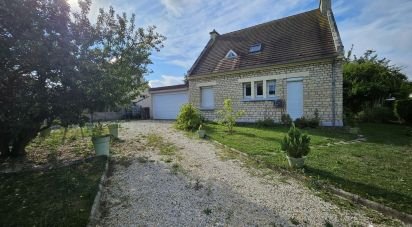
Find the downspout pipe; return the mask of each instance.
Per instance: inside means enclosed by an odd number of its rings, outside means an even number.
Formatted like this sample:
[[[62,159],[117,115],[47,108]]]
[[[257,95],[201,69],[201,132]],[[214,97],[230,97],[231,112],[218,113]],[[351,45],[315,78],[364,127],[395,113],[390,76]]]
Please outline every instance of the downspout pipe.
[[[332,63],[332,126],[335,127],[336,125],[336,59],[334,59]]]

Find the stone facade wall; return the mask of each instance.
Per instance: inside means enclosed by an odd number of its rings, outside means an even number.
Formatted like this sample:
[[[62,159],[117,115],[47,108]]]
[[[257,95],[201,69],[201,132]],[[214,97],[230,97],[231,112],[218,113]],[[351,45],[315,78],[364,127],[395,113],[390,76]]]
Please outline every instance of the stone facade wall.
[[[189,79],[189,101],[200,109],[201,86],[204,84],[213,84],[215,106],[215,110],[201,110],[203,116],[209,120],[216,120],[217,116],[216,111],[222,108],[224,100],[229,98],[232,99],[233,105],[235,110],[245,110],[245,115],[238,121],[243,122],[253,122],[270,118],[279,123],[282,114],[286,113],[287,87],[287,80],[302,74],[303,84],[303,88],[304,116],[309,118],[313,117],[316,110],[318,111],[322,125],[333,125],[333,120],[337,126],[342,125],[342,104],[343,100],[342,95],[342,63],[329,61],[321,62],[284,67],[265,70],[257,70],[252,72],[236,73],[211,77],[198,78],[194,77]],[[243,94],[243,84],[238,80],[257,77],[266,77],[268,76],[276,78],[276,95],[278,99],[283,99],[285,104],[283,108],[276,108],[273,101],[244,101]],[[335,82],[336,88],[333,93],[333,78],[335,78]],[[331,113],[335,109],[335,116]],[[335,102],[332,101],[335,96]]]

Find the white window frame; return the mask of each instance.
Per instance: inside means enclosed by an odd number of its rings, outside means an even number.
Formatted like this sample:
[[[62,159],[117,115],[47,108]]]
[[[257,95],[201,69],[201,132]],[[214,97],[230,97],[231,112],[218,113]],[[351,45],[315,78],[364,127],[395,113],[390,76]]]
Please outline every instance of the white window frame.
[[[249,53],[256,53],[261,52],[262,48],[262,44],[260,43],[256,43],[252,45],[249,47]]]
[[[234,59],[238,57],[237,53],[232,50],[229,50],[225,57],[225,58],[230,59]]]
[[[252,83],[250,82],[246,82],[242,84],[243,88],[243,98],[246,99],[250,99],[252,98],[252,94],[253,90],[252,87]],[[250,87],[250,94],[248,97],[246,94],[246,86],[249,85]]]
[[[265,84],[264,82],[266,81],[255,81],[255,97],[258,98],[263,98],[265,93]],[[262,86],[262,94],[260,95],[258,95],[258,84],[261,84]]]
[[[203,86],[205,87],[200,87],[200,108],[203,109],[214,109],[215,107],[215,94],[214,87],[212,86]],[[212,100],[212,104],[210,105],[206,105],[202,102],[204,102],[203,93],[203,91],[206,89],[210,89],[212,92],[213,97]]]
[[[267,97],[275,97],[276,95],[276,80],[268,80],[266,81],[267,87]],[[273,85],[274,87],[275,94],[269,94],[270,90],[270,86]]]

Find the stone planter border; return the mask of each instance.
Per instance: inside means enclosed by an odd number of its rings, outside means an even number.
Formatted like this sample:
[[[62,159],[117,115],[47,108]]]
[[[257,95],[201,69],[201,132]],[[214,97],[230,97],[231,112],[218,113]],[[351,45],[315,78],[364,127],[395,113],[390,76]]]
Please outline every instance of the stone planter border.
[[[101,197],[101,192],[103,188],[105,181],[106,183],[109,167],[109,162],[111,161],[107,157],[104,171],[100,179],[98,190],[94,199],[94,200],[90,213],[88,227],[95,226],[96,226],[99,220],[100,216],[99,207],[100,209]]]

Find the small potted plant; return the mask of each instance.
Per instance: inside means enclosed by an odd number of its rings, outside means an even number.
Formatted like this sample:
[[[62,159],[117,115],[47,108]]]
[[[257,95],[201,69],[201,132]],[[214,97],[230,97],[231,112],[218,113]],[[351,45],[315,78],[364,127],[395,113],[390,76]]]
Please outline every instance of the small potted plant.
[[[117,123],[112,123],[108,125],[108,127],[110,135],[114,137],[114,138],[118,138],[118,132],[119,124]]]
[[[202,129],[203,127],[201,123],[198,129],[198,134],[199,138],[205,138],[205,134],[206,134],[205,130]]]
[[[296,128],[294,124],[293,123],[291,127],[288,132],[288,133],[284,138],[281,143],[281,149],[286,152],[288,161],[290,166],[294,168],[301,168],[304,166],[304,162],[306,157],[310,151],[310,137],[306,135],[301,133],[299,129]]]
[[[92,140],[96,154],[96,155],[100,156],[101,155],[109,156],[110,140],[110,134],[105,134],[105,132],[103,124],[99,123],[98,123],[93,127],[92,134]]]

